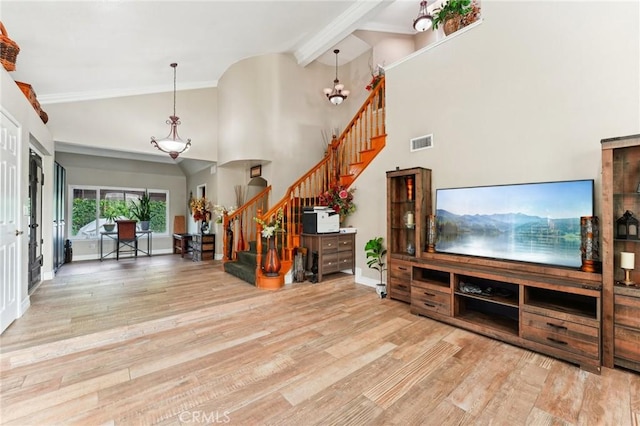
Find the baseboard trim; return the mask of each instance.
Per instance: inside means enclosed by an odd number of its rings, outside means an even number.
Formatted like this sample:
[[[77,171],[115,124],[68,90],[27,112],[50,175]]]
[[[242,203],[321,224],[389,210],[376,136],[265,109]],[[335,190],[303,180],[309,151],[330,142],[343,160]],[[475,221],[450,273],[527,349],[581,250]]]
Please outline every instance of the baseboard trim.
[[[99,254],[90,254],[88,255],[74,255],[73,260],[74,261],[99,260]],[[153,256],[158,255],[173,254],[173,248],[163,249],[153,250]],[[110,260],[115,259],[115,255],[105,258],[105,260]]]

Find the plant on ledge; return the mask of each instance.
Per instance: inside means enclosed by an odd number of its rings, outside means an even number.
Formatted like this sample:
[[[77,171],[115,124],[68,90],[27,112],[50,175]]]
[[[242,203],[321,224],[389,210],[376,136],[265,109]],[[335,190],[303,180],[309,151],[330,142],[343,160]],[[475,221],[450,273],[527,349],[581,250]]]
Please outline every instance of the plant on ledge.
[[[356,189],[354,188],[347,189],[346,187],[339,185],[333,185],[318,197],[318,202],[320,206],[326,206],[332,208],[335,212],[340,214],[340,221],[342,222],[344,218],[356,211],[356,206],[353,200],[353,193]]]
[[[374,71],[372,68],[371,72],[372,78],[368,85],[364,88],[368,91],[371,91],[376,88],[382,79],[384,75],[384,70],[381,66],[377,66]]]
[[[445,34],[448,35],[455,31],[476,21],[480,15],[480,8],[475,0],[449,0],[440,7],[434,10],[432,23],[433,29],[437,29],[439,25],[443,25]]]

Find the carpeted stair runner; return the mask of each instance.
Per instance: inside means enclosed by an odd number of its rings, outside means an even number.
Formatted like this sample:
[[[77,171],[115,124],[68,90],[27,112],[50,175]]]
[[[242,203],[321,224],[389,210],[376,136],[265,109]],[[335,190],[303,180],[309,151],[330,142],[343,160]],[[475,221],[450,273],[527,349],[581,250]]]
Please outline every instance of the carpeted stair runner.
[[[225,272],[229,273],[253,285],[256,285],[256,277],[257,257],[256,242],[252,241],[248,243],[250,247],[249,251],[239,252],[237,254],[237,260],[226,262],[224,265]],[[266,253],[267,246],[266,244],[266,240],[263,240],[263,253]]]

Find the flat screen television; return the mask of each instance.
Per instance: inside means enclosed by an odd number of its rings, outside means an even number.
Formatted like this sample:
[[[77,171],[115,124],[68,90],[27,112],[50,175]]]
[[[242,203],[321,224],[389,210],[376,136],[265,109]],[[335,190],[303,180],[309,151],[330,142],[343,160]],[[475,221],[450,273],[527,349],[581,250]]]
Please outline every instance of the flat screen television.
[[[441,252],[571,267],[581,266],[580,241],[580,217],[594,215],[594,180],[574,180],[567,181],[440,189],[436,189],[436,220],[438,232],[435,250]]]

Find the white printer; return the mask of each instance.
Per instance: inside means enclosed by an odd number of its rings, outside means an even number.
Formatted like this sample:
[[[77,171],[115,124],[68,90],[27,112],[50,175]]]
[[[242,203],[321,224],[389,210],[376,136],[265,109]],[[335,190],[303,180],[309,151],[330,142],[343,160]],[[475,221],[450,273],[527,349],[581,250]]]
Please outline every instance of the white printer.
[[[323,206],[318,206],[314,207],[303,208],[302,226],[303,224],[303,233],[311,234],[338,233],[340,229],[339,214],[335,212],[332,208]]]

